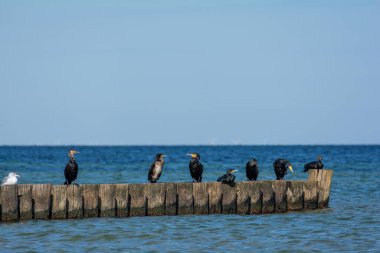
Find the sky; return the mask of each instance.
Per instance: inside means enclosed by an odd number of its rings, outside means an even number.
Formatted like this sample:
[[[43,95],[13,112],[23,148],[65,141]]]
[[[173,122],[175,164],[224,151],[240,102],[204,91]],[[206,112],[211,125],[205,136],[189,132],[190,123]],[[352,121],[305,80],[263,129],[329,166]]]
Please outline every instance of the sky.
[[[168,0],[92,1],[0,1],[0,145],[214,145],[358,144],[380,144],[380,35],[378,27],[380,23],[380,1],[359,0],[315,1],[228,1],[216,0],[172,1]]]

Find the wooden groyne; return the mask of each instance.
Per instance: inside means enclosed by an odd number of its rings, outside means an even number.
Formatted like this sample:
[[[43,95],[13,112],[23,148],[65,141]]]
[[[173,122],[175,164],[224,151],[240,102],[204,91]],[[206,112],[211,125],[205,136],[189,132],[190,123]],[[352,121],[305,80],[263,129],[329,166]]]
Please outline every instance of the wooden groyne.
[[[0,218],[1,222],[36,219],[73,219],[87,217],[119,217],[165,215],[206,214],[254,214],[295,211],[328,207],[331,183],[333,172],[332,170],[309,171],[308,181],[261,181],[251,182],[245,181],[239,182],[233,187],[217,182],[193,183],[167,183],[145,184],[92,184],[77,186],[72,185],[68,187],[64,185],[38,184],[29,184],[0,187]]]

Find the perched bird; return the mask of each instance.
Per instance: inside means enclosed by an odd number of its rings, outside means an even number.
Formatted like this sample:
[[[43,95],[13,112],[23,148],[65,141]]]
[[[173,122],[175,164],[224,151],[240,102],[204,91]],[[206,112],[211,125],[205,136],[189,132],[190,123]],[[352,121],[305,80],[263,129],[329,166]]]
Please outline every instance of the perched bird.
[[[315,161],[308,163],[304,165],[304,172],[306,172],[311,169],[316,169],[318,170],[323,169],[322,157],[320,154],[317,158],[317,161]]]
[[[291,164],[288,160],[284,159],[277,159],[273,164],[274,169],[276,176],[276,180],[282,180],[287,173],[288,168],[291,172],[293,172],[293,168]]]
[[[246,175],[248,179],[248,180],[253,181],[251,180],[256,181],[259,173],[259,168],[256,159],[252,158],[246,164]]]
[[[231,187],[235,186],[235,182],[234,182],[236,177],[234,177],[236,176],[232,174],[236,172],[239,170],[229,169],[226,174],[222,176],[217,179],[218,182],[222,182],[222,183],[230,185]]]
[[[7,175],[9,176],[4,177],[3,181],[2,182],[1,186],[8,185],[16,185],[18,180],[17,177],[21,177],[19,175],[13,172],[11,172]]]
[[[66,165],[64,172],[65,177],[66,181],[63,183],[68,186],[69,185],[74,181],[74,184],[78,186],[80,185],[76,182],[76,181],[78,173],[78,165],[75,159],[74,155],[80,152],[77,151],[75,150],[70,150],[68,154],[68,155],[70,158],[69,162]]]
[[[164,165],[164,160],[163,158],[167,155],[165,155],[161,153],[157,153],[156,156],[155,160],[152,164],[149,170],[148,176],[148,180],[152,183],[155,183],[160,177],[161,176]]]
[[[189,167],[190,173],[193,179],[193,182],[202,182],[203,166],[201,162],[200,161],[200,155],[197,153],[192,153],[190,154],[186,154],[192,157],[189,163]]]

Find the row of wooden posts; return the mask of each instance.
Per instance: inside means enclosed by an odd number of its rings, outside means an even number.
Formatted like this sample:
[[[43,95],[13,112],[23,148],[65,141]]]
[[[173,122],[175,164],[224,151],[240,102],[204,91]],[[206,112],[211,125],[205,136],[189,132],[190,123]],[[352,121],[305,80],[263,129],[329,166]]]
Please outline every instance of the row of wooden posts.
[[[86,184],[79,186],[73,186],[42,184],[25,184],[10,186],[1,186],[0,191],[0,218],[1,222],[8,221],[39,219],[73,219],[85,217],[119,217],[157,215],[211,214],[254,214],[280,212],[295,211],[310,209],[324,208],[328,206],[332,175],[333,170],[324,170],[318,171],[314,170],[309,173],[308,181],[287,181],[283,180],[269,181],[254,181],[238,182],[234,187],[216,182],[194,183],[167,183],[145,184]]]

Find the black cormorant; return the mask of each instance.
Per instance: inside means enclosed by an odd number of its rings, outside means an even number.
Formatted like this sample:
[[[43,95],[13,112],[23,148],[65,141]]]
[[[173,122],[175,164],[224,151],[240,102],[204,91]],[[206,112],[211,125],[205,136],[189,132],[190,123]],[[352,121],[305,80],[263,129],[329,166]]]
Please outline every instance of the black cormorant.
[[[189,167],[190,173],[193,179],[193,182],[202,182],[203,166],[201,162],[200,161],[200,155],[197,153],[193,153],[189,154],[186,154],[192,157],[189,163]]]
[[[276,179],[278,180],[282,180],[287,173],[287,169],[288,169],[292,172],[293,172],[293,168],[291,164],[288,160],[284,159],[277,159],[273,164],[274,170],[276,175]]]
[[[308,163],[304,165],[304,172],[306,172],[311,169],[316,169],[318,170],[323,169],[322,157],[320,154],[317,158],[317,161],[315,161]]]
[[[222,176],[217,179],[218,182],[222,182],[223,184],[227,184],[231,186],[231,187],[235,186],[235,182],[234,182],[236,177],[234,177],[236,176],[232,174],[236,172],[239,170],[229,169],[226,174]]]
[[[70,158],[69,162],[66,165],[64,172],[65,177],[66,181],[63,183],[68,186],[69,185],[74,181],[74,184],[79,186],[79,185],[76,181],[78,173],[78,165],[76,161],[75,160],[74,154],[79,153],[78,151],[74,150],[70,150],[68,154],[68,155]]]
[[[256,159],[252,158],[246,164],[246,175],[248,179],[248,180],[253,181],[251,180],[256,181],[259,173],[259,168]]]
[[[161,176],[164,164],[164,160],[163,158],[167,155],[165,155],[161,153],[157,153],[156,156],[155,160],[152,164],[149,170],[148,176],[148,180],[152,183],[155,183],[160,177]]]

